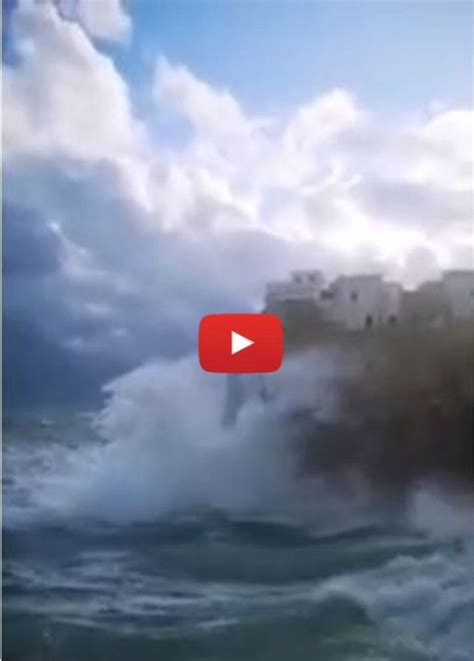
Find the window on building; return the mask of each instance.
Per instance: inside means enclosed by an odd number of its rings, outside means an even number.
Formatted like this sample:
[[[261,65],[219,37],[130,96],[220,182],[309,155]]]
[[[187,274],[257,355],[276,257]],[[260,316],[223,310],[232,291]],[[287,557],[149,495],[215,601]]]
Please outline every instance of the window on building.
[[[300,284],[301,284],[302,280],[301,276],[300,275],[296,275],[294,278],[295,283]]]
[[[330,300],[334,299],[334,292],[329,290],[323,290],[322,292],[321,290],[320,298],[323,300]]]
[[[350,297],[353,302],[356,302],[358,299],[358,292],[354,291],[352,292]]]

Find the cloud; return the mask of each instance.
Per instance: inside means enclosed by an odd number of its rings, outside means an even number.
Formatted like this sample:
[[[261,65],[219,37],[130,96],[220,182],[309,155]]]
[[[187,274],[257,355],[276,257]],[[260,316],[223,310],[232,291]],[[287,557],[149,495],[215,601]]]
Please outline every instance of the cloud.
[[[13,26],[13,39],[20,56],[19,65],[3,67],[4,113],[3,143],[6,162],[39,156],[73,157],[91,162],[112,159],[123,174],[123,179],[136,196],[143,200],[147,174],[143,172],[145,143],[143,126],[133,115],[127,87],[110,58],[100,53],[77,24],[62,19],[51,2],[34,3],[21,2],[14,13]]]
[[[337,89],[315,97],[284,114],[264,118],[248,112],[229,89],[219,89],[198,78],[189,68],[159,57],[151,84],[156,106],[158,131],[150,131],[147,119],[137,115],[127,84],[110,57],[97,49],[90,37],[105,35],[106,27],[92,27],[91,3],[79,3],[74,21],[58,12],[54,4],[21,2],[14,13],[13,40],[20,59],[12,66],[4,65],[4,173],[7,204],[5,215],[5,314],[24,326],[34,325],[40,336],[71,355],[133,364],[152,354],[175,355],[193,350],[199,317],[209,312],[259,309],[266,279],[283,278],[294,266],[322,268],[329,275],[360,270],[382,270],[409,283],[449,266],[465,265],[470,239],[472,156],[470,146],[472,113],[465,109],[444,109],[409,120],[377,117],[347,90]],[[162,116],[186,129],[179,140],[161,139]]]
[[[406,223],[423,227],[435,229],[441,225],[450,224],[452,228],[458,225],[466,225],[472,223],[472,192],[467,188],[458,189],[441,186],[436,186],[432,183],[420,183],[415,181],[391,180],[374,179],[362,183],[355,187],[355,195],[367,212],[375,217],[382,217],[386,220],[402,225]]]
[[[310,175],[319,158],[328,159],[323,150],[329,145],[333,148],[337,139],[349,132],[361,129],[364,123],[364,113],[349,93],[343,90],[337,89],[312,100],[296,110],[284,130],[282,138],[282,145],[285,156],[300,169],[303,163],[305,167],[301,172],[302,176]]]
[[[432,251],[425,247],[414,247],[407,255],[404,262],[404,267],[405,275],[412,285],[418,285],[427,280],[434,280],[440,277],[440,269],[435,255]]]
[[[315,98],[297,108],[286,118],[251,118],[228,91],[216,89],[196,78],[186,67],[173,64],[162,58],[157,65],[154,86],[157,103],[171,105],[178,116],[185,119],[192,130],[191,138],[174,160],[180,165],[175,174],[188,182],[198,175],[202,180],[219,182],[219,190],[224,190],[233,207],[242,211],[240,223],[250,222],[286,238],[311,239],[317,235],[321,241],[337,227],[339,231],[358,223],[362,239],[377,244],[377,225],[392,225],[391,234],[400,229],[399,247],[405,243],[406,226],[412,226],[429,242],[433,228],[449,224],[454,234],[472,215],[471,192],[472,156],[467,146],[472,135],[472,112],[465,110],[444,110],[416,121],[385,122],[365,109],[345,90],[337,89]]]
[[[61,252],[61,242],[53,227],[43,222],[37,214],[27,209],[16,207],[11,207],[7,204],[3,206],[3,261],[2,268],[4,277],[16,275],[37,277],[54,273],[60,268]]]
[[[224,89],[216,89],[194,76],[184,65],[173,65],[164,57],[160,57],[156,65],[153,89],[155,100],[158,105],[167,104],[189,121],[193,127],[199,134],[216,139],[242,138],[247,139],[251,137],[254,125],[245,115],[239,104],[229,91]]]
[[[284,275],[291,261],[287,244],[260,231],[241,231],[207,236],[163,231],[143,217],[142,209],[117,191],[117,181],[103,164],[77,166],[55,160],[32,161],[29,167],[9,171],[5,177],[9,195],[34,209],[36,226],[45,228],[53,217],[61,252],[60,267],[48,281],[42,284],[38,280],[10,277],[4,307],[23,318],[34,312],[44,332],[78,352],[116,352],[140,359],[152,352],[165,354],[192,349],[195,342],[195,329],[201,315],[214,310],[257,309],[262,299],[263,284],[270,270]],[[30,244],[23,240],[15,251],[16,260],[26,264],[30,256]],[[18,212],[11,201],[6,222],[15,226]],[[243,270],[242,265],[250,258],[252,269]],[[74,178],[69,177],[70,170],[77,172]]]
[[[121,42],[127,41],[130,36],[132,28],[131,19],[125,11],[121,0],[58,0],[57,4],[62,16],[79,22],[90,36],[108,41]]]

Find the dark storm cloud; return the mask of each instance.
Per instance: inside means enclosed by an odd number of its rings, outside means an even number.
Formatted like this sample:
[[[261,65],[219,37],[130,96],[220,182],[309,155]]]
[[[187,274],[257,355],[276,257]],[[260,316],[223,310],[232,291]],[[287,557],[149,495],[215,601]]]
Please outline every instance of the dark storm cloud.
[[[5,284],[4,304],[8,319],[14,319],[9,342],[21,331],[21,337],[29,327],[35,341],[18,343],[24,353],[23,362],[33,368],[43,352],[35,346],[54,346],[60,363],[89,374],[94,372],[97,360],[97,373],[104,374],[103,361],[119,370],[151,357],[183,355],[195,349],[198,323],[205,313],[257,310],[262,301],[265,280],[269,277],[284,277],[290,266],[301,263],[301,255],[293,254],[287,243],[258,230],[231,232],[219,235],[166,232],[160,229],[159,219],[146,213],[123,194],[116,170],[111,163],[88,164],[48,159],[9,169],[5,175],[13,201],[22,200],[36,212],[21,213],[12,204],[8,213],[9,233],[5,244],[11,274]],[[33,269],[27,258],[37,253],[41,255]],[[51,231],[45,215],[56,223],[57,232]],[[38,279],[39,264],[48,277]]]
[[[61,249],[60,241],[56,232],[45,222],[41,215],[29,209],[5,203],[3,207],[3,276],[15,275],[38,276],[54,273],[60,267]]]

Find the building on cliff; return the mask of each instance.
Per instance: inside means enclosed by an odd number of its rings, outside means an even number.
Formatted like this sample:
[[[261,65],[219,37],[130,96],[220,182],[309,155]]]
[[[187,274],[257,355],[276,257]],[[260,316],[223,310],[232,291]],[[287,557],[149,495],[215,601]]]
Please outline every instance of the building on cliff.
[[[318,270],[300,270],[291,272],[291,277],[289,281],[276,281],[268,283],[266,289],[266,302],[267,306],[290,301],[318,301],[324,284],[324,277]]]
[[[359,330],[384,325],[394,325],[398,323],[399,317],[401,288],[394,283],[385,282],[381,275],[356,275],[339,277],[332,285],[332,305],[327,306],[327,312],[328,318],[349,330]]]
[[[424,328],[428,327],[435,328],[443,327],[446,323],[449,317],[449,308],[442,279],[437,281],[430,281],[422,283],[417,289],[403,291],[401,303],[401,312],[400,317],[402,325],[411,328]]]
[[[447,302],[448,312],[452,320],[474,319],[474,271],[470,270],[452,270],[444,272],[442,281],[443,283],[444,295]]]
[[[403,324],[412,327],[442,327],[452,323],[469,320],[474,320],[474,271],[464,270],[446,271],[439,280],[422,283],[417,289],[403,292],[401,310],[401,320]]]
[[[336,325],[342,328],[355,331],[369,328],[401,325],[411,327],[439,327],[454,321],[466,319],[474,319],[474,271],[446,271],[441,280],[423,283],[415,290],[405,291],[399,283],[385,281],[380,274],[363,274],[348,276],[340,276],[325,287],[324,277],[318,270],[301,270],[292,272],[290,281],[269,282],[266,289],[266,308],[270,310],[288,306],[300,305],[311,306],[321,323]]]
[[[328,286],[324,288],[324,279],[320,271],[305,271],[301,270],[292,272],[290,281],[268,283],[266,290],[266,308],[271,309],[282,304],[291,304],[297,301],[314,307],[323,323],[336,324],[350,330],[358,330],[380,325],[394,324],[398,322],[400,311],[401,287],[395,283],[385,282],[381,275],[365,275],[341,276]]]

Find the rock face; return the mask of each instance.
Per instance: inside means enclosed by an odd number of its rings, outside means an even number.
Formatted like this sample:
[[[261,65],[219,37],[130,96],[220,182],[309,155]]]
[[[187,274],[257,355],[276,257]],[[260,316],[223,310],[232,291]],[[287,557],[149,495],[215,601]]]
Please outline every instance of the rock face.
[[[321,438],[325,439],[324,461],[332,466],[351,464],[373,482],[385,486],[406,484],[421,477],[436,474],[472,483],[473,465],[474,393],[474,328],[457,326],[456,328],[423,330],[423,332],[395,333],[372,338],[371,351],[365,343],[365,354],[357,373],[340,383],[338,418],[332,426],[323,430],[315,426],[311,437],[307,439],[305,461],[310,470],[317,470],[321,463]]]
[[[472,482],[473,465],[474,395],[474,327],[471,323],[443,328],[404,329],[394,328],[356,333],[346,333],[326,328],[320,333],[317,324],[295,332],[285,321],[285,357],[281,371],[267,375],[229,375],[223,411],[223,424],[233,425],[243,408],[250,402],[270,408],[272,413],[300,426],[302,433],[301,466],[306,473],[356,471],[373,483],[388,489],[395,489],[421,477],[435,473]]]

